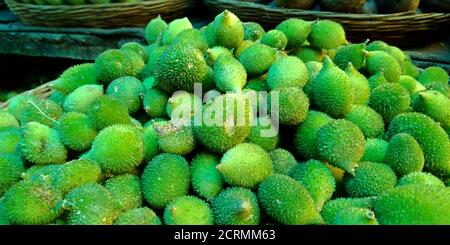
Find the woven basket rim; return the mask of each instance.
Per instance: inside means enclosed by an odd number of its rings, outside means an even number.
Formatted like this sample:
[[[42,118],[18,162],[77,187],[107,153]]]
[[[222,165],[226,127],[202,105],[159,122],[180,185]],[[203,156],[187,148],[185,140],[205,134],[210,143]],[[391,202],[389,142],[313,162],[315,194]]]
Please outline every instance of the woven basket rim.
[[[68,4],[54,5],[43,5],[24,3],[14,0],[3,0],[8,4],[13,4],[17,6],[29,7],[30,8],[46,10],[45,9],[51,10],[49,9],[83,9],[95,7],[127,7],[153,5],[157,2],[162,3],[172,4],[174,2],[171,0],[148,0],[137,2],[130,3],[124,2],[116,2],[101,4],[95,4],[89,3],[81,5],[72,5]]]

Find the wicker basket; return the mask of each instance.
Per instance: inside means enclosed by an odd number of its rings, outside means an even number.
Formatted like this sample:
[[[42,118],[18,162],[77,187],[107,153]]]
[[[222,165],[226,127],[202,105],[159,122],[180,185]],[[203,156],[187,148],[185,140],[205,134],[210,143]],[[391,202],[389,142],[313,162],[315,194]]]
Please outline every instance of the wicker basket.
[[[54,90],[51,87],[51,83],[53,82],[47,82],[31,90],[26,91],[20,94],[21,95],[27,94],[36,96],[37,97],[42,99],[47,98],[52,94]],[[0,102],[0,109],[4,109],[8,107],[12,99],[14,99],[14,97],[3,103]]]
[[[361,42],[368,38],[372,40],[383,40],[395,45],[404,46],[410,46],[418,42],[425,41],[432,36],[427,33],[440,30],[450,25],[450,13],[431,13],[417,14],[410,12],[391,14],[380,14],[376,15],[362,14],[350,14],[330,12],[280,8],[276,8],[261,4],[231,0],[203,0],[213,14],[216,14],[226,9],[236,14],[241,20],[257,22],[268,28],[272,28],[287,18],[299,18],[307,20],[330,19],[341,23],[345,28],[349,40],[355,42]]]
[[[107,28],[145,26],[150,19],[156,17],[159,13],[166,20],[171,20],[180,17],[185,16],[187,12],[194,4],[197,0],[149,0],[136,3],[87,4],[85,5],[60,5],[56,6],[48,5],[40,5],[20,3],[15,0],[5,0],[10,9],[26,24],[39,26],[62,27],[86,27]]]

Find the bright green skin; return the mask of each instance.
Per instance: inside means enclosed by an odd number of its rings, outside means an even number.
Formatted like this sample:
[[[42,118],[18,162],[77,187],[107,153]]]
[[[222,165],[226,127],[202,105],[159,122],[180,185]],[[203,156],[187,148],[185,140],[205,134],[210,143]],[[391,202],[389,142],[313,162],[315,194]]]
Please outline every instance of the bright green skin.
[[[31,225],[48,224],[58,217],[62,212],[59,202],[62,197],[60,192],[54,188],[48,185],[42,185],[31,182],[21,182],[12,186],[6,193],[3,200],[3,213],[11,224]]]
[[[96,76],[103,84],[107,84],[116,79],[121,77],[128,76],[138,76],[144,67],[145,63],[139,55],[131,51],[127,51],[114,49],[110,49],[102,53],[96,58],[95,63]]]
[[[280,139],[279,132],[275,135],[270,137],[266,137],[266,135],[262,135],[263,131],[271,130],[274,127],[272,123],[268,124],[267,123],[264,118],[264,122],[262,125],[261,121],[262,119],[258,118],[257,124],[256,126],[252,126],[251,129],[250,133],[247,138],[247,141],[254,144],[258,145],[267,151],[271,151],[273,150],[278,146]]]
[[[132,209],[141,207],[143,200],[141,188],[141,183],[140,178],[134,175],[128,174],[126,175],[116,176],[106,181],[104,185],[111,194],[113,198],[116,205],[121,212],[124,212]]]
[[[344,116],[351,111],[354,100],[354,92],[352,80],[350,78],[345,72],[335,66],[327,56],[324,62],[324,66],[316,78],[313,84],[313,93],[314,101],[320,110],[334,118],[339,118]]]
[[[326,202],[321,212],[321,216],[322,216],[326,224],[333,224],[337,216],[340,212],[354,208],[358,208],[371,209],[374,199],[370,197],[364,198],[339,198],[331,200]]]
[[[305,120],[308,112],[309,106],[309,100],[305,93],[301,89],[297,87],[293,87],[289,88],[283,88],[279,90],[279,115],[280,123],[286,125],[297,125]],[[273,97],[271,95],[271,100]]]
[[[103,95],[103,85],[96,85],[90,84],[81,86],[68,95],[64,101],[63,108],[65,112],[73,112],[71,111],[82,113],[86,113],[88,110],[90,104],[96,99]]]
[[[147,90],[144,96],[143,101],[144,109],[147,113],[149,115],[154,118],[157,117],[164,117],[167,115],[165,109],[166,109],[166,105],[169,98],[167,94],[157,89],[149,89],[151,90]]]
[[[127,106],[122,103],[118,100],[110,96],[103,95],[93,101],[88,108],[87,115],[91,123],[97,130],[101,130],[109,126],[116,124],[131,124],[131,121],[128,112]]]
[[[388,82],[384,76],[384,72],[382,71],[380,71],[373,75],[368,78],[370,88],[373,90],[377,87],[384,84],[388,83]]]
[[[290,171],[289,176],[300,183],[307,189],[311,196],[314,201],[316,209],[320,211],[323,207],[324,203],[329,200],[332,196],[336,188],[336,181],[330,169],[323,163],[317,160],[310,160],[306,162],[298,164]]]
[[[294,52],[295,56],[299,58],[304,62],[306,63],[311,61],[322,62],[324,58],[325,54],[323,50],[307,45],[303,45]]]
[[[410,94],[412,94],[417,91],[417,85],[418,81],[413,78],[413,77],[405,75],[401,75],[400,78],[399,83],[406,89],[407,89]]]
[[[202,102],[201,98],[196,95],[192,93],[188,93],[184,91],[179,92],[175,93],[168,99],[166,106],[166,114],[173,120],[177,120],[190,119],[196,115],[195,113],[201,113]]]
[[[127,50],[135,52],[137,54],[143,59],[143,60],[145,64],[148,60],[148,57],[146,49],[140,44],[136,42],[127,42],[121,46],[120,50]]]
[[[419,93],[416,101],[415,99],[413,105],[416,112],[421,112],[427,115],[437,122],[439,122],[444,130],[448,133],[450,132],[450,99],[441,93],[436,91],[431,90],[427,90]]]
[[[372,41],[369,45],[368,43],[366,50],[369,51],[384,51],[388,50],[389,46],[386,42],[378,40],[374,40],[376,41]]]
[[[388,82],[392,83],[396,83],[399,81],[401,73],[401,68],[399,62],[389,54],[383,51],[375,51],[369,52],[366,56],[366,68],[369,74],[373,75],[383,70],[384,75]]]
[[[365,139],[363,134],[357,126],[349,121],[344,119],[332,121],[323,126],[318,130],[316,142],[316,149],[319,157],[334,166],[343,169],[348,173],[353,174],[357,164],[364,154]]]
[[[224,185],[224,181],[222,176],[220,172],[215,168],[220,162],[220,158],[215,155],[207,153],[199,153],[192,159],[191,166],[191,180],[192,186],[194,190],[200,197],[204,198],[209,201],[216,197],[223,189]]]
[[[214,219],[212,211],[209,204],[195,196],[182,196],[174,200],[166,206],[164,213],[164,223],[168,225],[214,225]]]
[[[218,56],[225,55],[232,56],[232,52],[228,49],[224,47],[220,46],[216,46],[209,48],[206,52],[206,60],[208,64],[208,65],[213,66],[218,58],[220,57]]]
[[[144,153],[144,160],[147,162],[151,160],[154,157],[160,152],[160,150],[158,146],[158,135],[153,126],[154,121],[152,119],[149,124],[144,127],[143,133]]]
[[[3,129],[0,129],[0,139],[2,139],[0,142],[0,154],[6,153],[7,154],[15,154],[19,152],[21,150],[17,148],[17,147],[21,138],[21,130],[18,128],[7,128]]]
[[[71,67],[64,71],[58,79],[52,82],[52,88],[66,95],[70,94],[72,92],[79,87],[89,84],[96,84],[98,83],[96,75],[96,66],[92,63],[83,63],[85,64],[76,65]]]
[[[87,159],[77,159],[79,160],[74,160],[62,165],[61,166],[61,172],[55,178],[54,185],[64,194],[80,186],[91,183],[95,183],[99,181],[101,176],[101,169],[98,163],[94,161]]]
[[[399,115],[393,119],[386,133],[386,138],[390,139],[395,135],[399,133],[407,133],[414,137],[419,144],[425,156],[425,170],[426,170],[437,176],[450,176],[450,141],[446,133],[440,125],[427,116],[419,113],[405,113]]]
[[[196,143],[192,127],[188,126],[180,126],[170,122],[172,121],[162,121],[160,122],[154,122],[153,126],[158,136],[158,143],[159,149],[164,152],[169,153],[185,155],[193,151],[196,147]]]
[[[401,66],[402,66],[406,59],[406,57],[402,50],[397,47],[393,46],[389,46],[386,51],[388,53],[398,61]]]
[[[97,135],[97,131],[91,124],[88,117],[84,114],[76,112],[70,112],[63,115],[59,120],[59,124],[57,124],[56,129],[58,133],[60,139],[67,148],[74,150],[79,152],[87,150],[91,147],[92,143]]]
[[[418,68],[410,61],[405,61],[402,65],[402,73],[403,75],[407,75],[413,77],[413,78],[418,79],[420,72]]]
[[[23,136],[19,143],[20,150],[23,158],[37,165],[58,164],[65,163],[67,156],[67,151],[60,139],[59,139],[57,131],[39,123],[31,122],[23,127]]]
[[[193,29],[186,29],[180,32],[175,38],[172,42],[172,45],[176,44],[187,45],[191,45],[196,48],[204,52],[208,49],[208,43],[206,37],[199,30],[195,29],[191,28]]]
[[[367,208],[363,208],[352,207],[345,209],[338,213],[333,223],[333,225],[378,225],[375,215],[373,211]]]
[[[151,160],[146,167],[142,175],[142,186],[145,199],[150,205],[152,207],[159,209],[163,208],[178,197],[183,196],[188,194],[190,178],[190,175],[188,163],[182,156],[168,153],[164,153],[159,155],[158,155]]]
[[[398,176],[403,176],[415,172],[421,172],[424,166],[424,156],[419,144],[417,142],[411,135],[404,133],[400,133],[391,138],[386,154],[385,160],[384,162],[391,167]]]
[[[106,94],[120,101],[121,103],[126,105],[130,114],[137,112],[141,108],[142,104],[142,97],[145,91],[142,82],[136,78],[127,76],[128,77],[123,77],[113,80],[109,85],[106,91]]]
[[[271,30],[265,34],[264,35],[261,40],[261,43],[272,47],[279,50],[283,50],[286,48],[288,41],[287,37],[282,31],[278,30]]]
[[[5,215],[5,213],[3,207],[3,199],[1,199],[0,202],[0,225],[10,225],[10,223]]]
[[[358,70],[350,63],[349,63],[346,70],[345,70],[347,74],[350,78],[352,82],[354,90],[354,104],[365,105],[368,103],[369,97],[371,92],[369,82],[367,78],[365,76],[358,72]]]
[[[120,214],[116,220],[114,221],[114,225],[161,225],[161,221],[154,211],[146,207],[141,207],[143,208],[138,208],[129,210]]]
[[[314,202],[307,189],[296,181],[284,175],[275,174],[266,178],[261,184],[258,189],[258,197],[262,208],[267,214],[271,218],[282,224],[292,225],[297,224],[319,224],[324,222],[316,210]]]
[[[323,67],[323,64],[319,62],[311,61],[306,63],[306,65],[308,72],[308,80],[304,88],[303,89],[304,91],[307,95],[310,101],[310,105],[315,105],[315,103],[313,91],[313,85],[316,78],[320,72]]]
[[[276,30],[283,32],[286,36],[288,40],[288,42],[286,48],[287,50],[291,50],[300,47],[306,40],[311,31],[311,23],[303,20],[294,18],[290,18],[280,23],[276,28]]]
[[[117,217],[119,213],[112,196],[106,188],[99,184],[94,184],[89,184],[83,185],[73,190],[67,194],[62,204],[63,208],[68,209],[69,211],[67,220],[70,225],[110,225]]]
[[[362,43],[360,44],[349,44],[338,48],[335,57],[333,58],[333,62],[341,69],[344,70],[348,67],[349,61],[353,66],[354,68],[358,70],[364,67],[365,65],[365,60],[366,58],[363,52],[363,51],[366,47],[366,43]]]
[[[230,55],[220,55],[214,64],[214,80],[217,87],[221,92],[225,92],[230,91],[237,92],[241,91],[246,84],[247,80],[247,74],[243,65],[236,59]]]
[[[92,147],[89,153],[91,159],[99,163],[102,169],[103,170],[118,174],[127,172],[131,168],[138,167],[141,163],[144,157],[144,146],[142,133],[132,126],[126,125],[113,125],[99,132],[92,145]]]
[[[20,118],[20,124],[23,126],[30,122],[37,122],[46,125],[50,127],[55,127],[55,120],[58,120],[63,113],[63,111],[60,105],[53,101],[48,99],[43,99],[36,102],[36,103],[32,102],[28,104]]]
[[[419,185],[433,185],[438,186],[445,187],[445,185],[443,181],[437,177],[429,173],[423,172],[414,172],[409,174],[408,174],[399,179],[397,186],[412,185],[410,184]]]
[[[21,175],[25,170],[24,164],[20,158],[14,155],[6,154],[0,154],[0,196],[2,196],[10,187],[21,179]]]
[[[239,187],[230,187],[221,192],[211,203],[214,215],[215,223],[219,225],[258,225],[260,221],[260,210],[257,197],[253,192],[248,189],[243,188]]]
[[[312,24],[311,32],[308,38],[308,40],[312,46],[323,49],[333,49],[338,47],[347,43],[344,29],[339,23],[328,20],[318,20]]]
[[[19,127],[19,123],[14,116],[6,111],[0,111],[0,129],[8,127]]]
[[[58,179],[61,174],[62,170],[62,165],[58,164],[49,164],[51,165],[39,166],[34,165],[36,166],[30,168],[24,173],[22,177],[25,181],[30,182],[32,182],[41,185],[50,185],[57,188],[56,184],[55,186],[55,181]]]
[[[197,141],[211,151],[217,153],[223,153],[230,149],[236,145],[243,142],[250,133],[250,117],[252,114],[252,109],[249,103],[242,98],[240,94],[232,94],[228,94],[222,95],[216,98],[203,108],[203,122],[201,126],[195,126],[194,131]],[[223,120],[220,118],[218,127],[214,122],[218,122],[212,117],[208,116],[215,112],[218,113],[223,110],[222,114],[224,115]],[[234,126],[230,126],[225,123],[226,115],[231,113],[233,114]],[[242,119],[238,121],[237,118],[244,118],[246,122],[240,122]],[[241,112],[243,109],[238,108],[244,108],[245,110]],[[234,108],[230,106],[234,104]],[[208,122],[208,121],[213,120],[213,122]],[[242,113],[245,113],[244,117]]]
[[[169,47],[163,52],[155,67],[155,77],[157,82],[155,86],[159,89],[170,94],[176,91],[181,90],[192,92],[194,88],[194,83],[202,83],[206,77],[207,71],[207,64],[201,51],[191,46],[177,44]]]
[[[155,18],[151,20],[150,20],[145,29],[144,36],[148,44],[152,44],[153,43],[157,40],[167,27],[168,26],[166,22],[162,19],[160,15],[157,15],[159,16]]]
[[[368,105],[382,116],[386,124],[387,124],[396,116],[409,110],[410,109],[411,99],[408,91],[399,84],[388,83],[379,86],[372,90],[369,101]]]
[[[278,90],[284,88],[289,88],[294,87],[303,88],[308,80],[308,72],[306,66],[301,59],[294,56],[287,56],[276,60],[269,70],[267,77],[267,84],[270,90]]]
[[[256,43],[242,51],[239,57],[239,60],[244,67],[246,71],[249,76],[256,76],[261,75],[268,71],[271,66],[275,61],[276,55],[276,51],[269,46],[260,43]],[[255,62],[256,59],[259,62]]]
[[[402,224],[415,225],[437,225],[450,224],[450,188],[430,185],[407,185],[399,187],[380,196],[375,203],[374,208],[376,216],[380,224],[385,225],[398,225]]]
[[[201,31],[206,38],[208,43],[208,46],[211,47],[216,46],[215,36],[214,23],[215,22],[210,22],[208,25],[202,28],[201,27]]]
[[[309,159],[318,158],[318,153],[315,147],[317,135],[320,128],[328,123],[333,119],[326,114],[318,111],[310,110],[304,122],[298,126],[296,131],[294,143],[298,154],[303,158],[308,160]]]
[[[287,150],[281,148],[277,148],[277,149],[270,151],[270,156],[272,160],[274,173],[288,175],[291,171],[298,163],[293,154]]]
[[[269,153],[259,146],[251,143],[242,143],[228,150],[223,156],[220,163],[217,168],[223,175],[225,182],[233,186],[253,188],[263,181],[265,178],[273,173],[273,167],[271,158]]]
[[[245,22],[244,24],[243,22],[244,32],[244,40],[246,40],[257,41],[257,40],[262,38],[266,33],[264,29],[260,24],[253,22]]]
[[[360,162],[356,168],[354,176],[346,176],[348,177],[345,181],[345,187],[350,197],[362,197],[377,196],[383,193],[392,189],[396,186],[397,182],[397,178],[394,171],[387,165],[382,163],[364,162]]]
[[[446,86],[448,85],[449,77],[448,73],[442,68],[438,67],[430,67],[426,69],[419,75],[418,80],[421,83],[426,87],[431,86],[435,84],[440,84]]]
[[[170,22],[167,27],[162,34],[162,44],[165,45],[170,45],[172,42],[177,36],[180,33],[184,30],[188,29],[192,29],[193,27],[191,23],[187,17],[182,18],[176,19]]]
[[[361,160],[362,161],[376,162],[383,163],[385,162],[386,153],[388,148],[389,143],[386,141],[382,139],[374,138],[368,138],[366,141],[364,154]]]
[[[249,47],[255,44],[255,42],[250,40],[244,40],[238,48],[234,49],[234,56],[238,59],[239,59],[242,52]]]
[[[143,85],[145,89],[146,92],[151,91],[149,90],[153,89],[154,85],[155,85],[156,81],[154,76],[150,76],[146,78],[143,81]]]
[[[63,107],[64,102],[66,98],[66,95],[60,92],[55,90],[55,91],[52,92],[48,98],[49,99],[53,101],[59,105],[59,106]]]
[[[156,67],[157,67],[159,59],[163,53],[168,47],[169,46],[161,46],[154,44],[147,46],[147,52],[149,57],[148,61],[145,65],[141,73],[140,78],[143,79],[147,78],[151,76],[155,76]]]
[[[242,23],[237,16],[227,10],[216,16],[213,22],[213,29],[214,39],[216,44],[230,49],[239,47],[244,39],[244,27]]]
[[[383,119],[380,114],[379,114],[371,108],[367,106],[361,105],[354,105],[352,110],[347,114],[345,118],[353,123],[358,126],[366,138],[375,138],[379,136],[384,133],[384,124]]]
[[[7,111],[20,121],[24,111],[29,105],[29,101],[36,103],[40,100],[36,97],[32,95],[26,94],[21,94],[12,98],[8,107]]]

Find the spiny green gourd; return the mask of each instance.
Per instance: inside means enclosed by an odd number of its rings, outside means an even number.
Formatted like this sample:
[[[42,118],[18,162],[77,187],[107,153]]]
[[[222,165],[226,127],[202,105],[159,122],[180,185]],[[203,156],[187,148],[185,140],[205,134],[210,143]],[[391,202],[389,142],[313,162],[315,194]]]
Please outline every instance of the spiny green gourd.
[[[147,162],[157,155],[160,151],[158,144],[158,135],[156,131],[153,126],[155,120],[150,120],[144,128],[142,133],[144,146],[144,160]]]
[[[16,119],[20,121],[22,116],[25,109],[29,106],[30,102],[37,103],[39,99],[36,96],[28,94],[20,94],[20,95],[13,97],[10,102],[8,106],[7,112],[8,112],[13,115]]]
[[[450,224],[450,189],[445,187],[430,185],[404,185],[396,188],[378,197],[374,205],[375,214],[380,224],[385,225],[414,225],[446,225]]]
[[[357,71],[365,66],[365,56],[363,51],[364,51],[366,47],[366,43],[361,43],[359,44],[350,44],[343,46],[342,46],[337,49],[335,57],[334,56],[333,61],[340,69],[345,70],[347,67],[350,62]]]
[[[144,63],[147,63],[148,59],[148,57],[145,47],[140,44],[136,42],[127,42],[121,46],[120,50],[127,50],[135,52],[137,54],[143,59]]]
[[[389,54],[383,51],[373,51],[365,53],[366,57],[366,68],[370,75],[373,75],[383,70],[384,75],[388,82],[395,83],[399,81],[401,73],[401,68],[399,62]]]
[[[143,208],[138,208],[129,210],[120,214],[116,220],[114,221],[114,225],[162,225],[161,221],[154,211],[150,209],[147,207],[141,207]]]
[[[276,30],[283,32],[286,36],[288,40],[288,42],[286,48],[287,50],[291,50],[300,47],[306,40],[310,34],[311,30],[311,23],[300,19],[295,18],[291,18],[281,22],[278,26],[277,24]]]
[[[2,203],[4,214],[11,224],[27,224],[31,225],[48,224],[57,218],[62,212],[61,206],[59,204],[62,198],[61,194],[57,189],[45,184],[38,184],[34,182],[21,182],[14,185],[6,192]]]
[[[62,164],[49,164],[51,165],[39,166],[35,165],[35,167],[28,169],[22,176],[23,179],[28,182],[31,182],[43,185],[50,185],[54,187],[58,187],[55,184],[57,179],[58,179],[61,174],[62,168]]]
[[[345,70],[347,75],[348,75],[352,82],[354,90],[354,104],[365,105],[368,103],[370,94],[371,92],[369,82],[367,78],[365,76],[358,72],[358,70],[350,63],[349,62],[346,70]]]
[[[373,205],[374,198],[370,197],[363,198],[339,198],[331,200],[326,202],[321,212],[321,216],[322,216],[326,224],[333,224],[338,214],[344,210],[348,210],[354,208],[358,208],[371,209]]]
[[[98,163],[92,160],[86,159],[79,159],[68,162],[62,165],[61,168],[60,174],[57,175],[55,179],[54,184],[63,194],[67,193],[76,188],[83,185],[91,183],[95,183],[99,181],[101,176],[101,169]]]
[[[185,45],[190,45],[202,51],[203,52],[207,50],[208,48],[208,43],[206,38],[203,33],[197,29],[192,28],[190,29],[186,29],[180,32],[171,43],[172,45],[176,44]]]
[[[268,152],[259,146],[251,143],[242,143],[228,150],[223,156],[217,168],[224,178],[225,182],[231,185],[251,188],[255,187],[265,179],[265,178],[273,173],[273,167],[271,158]]]
[[[244,27],[242,23],[236,15],[227,10],[216,16],[213,22],[213,29],[214,39],[216,44],[230,49],[239,47],[244,39]]]
[[[220,55],[214,64],[214,80],[217,87],[220,91],[225,92],[229,91],[238,92],[246,85],[247,79],[247,74],[243,65],[236,59],[231,55]]]
[[[207,50],[206,51],[206,60],[208,64],[208,65],[213,66],[216,61],[219,57],[219,56],[226,55],[231,56],[233,55],[230,49],[220,46],[216,46],[212,47]]]
[[[308,40],[312,46],[323,49],[333,49],[338,47],[347,43],[344,29],[339,23],[328,20],[318,20],[312,24],[311,31],[310,35],[308,36]]]
[[[386,141],[382,139],[378,138],[368,138],[367,140],[366,138],[365,149],[364,154],[361,160],[361,161],[365,161],[374,162],[384,163],[389,143]]]
[[[21,173],[25,172],[25,168],[24,164],[21,159],[17,156],[10,154],[0,154],[0,197],[14,184],[18,182],[21,178]]]
[[[106,128],[99,132],[92,145],[92,147],[88,154],[88,158],[98,162],[104,171],[110,171],[117,174],[124,173],[135,167],[138,167],[141,163],[144,157],[144,146],[142,132],[132,126],[126,125],[114,125]]]
[[[165,93],[158,89],[150,89],[145,92],[145,94],[143,100],[143,107],[147,114],[153,118],[159,117],[163,117],[167,116],[166,111],[166,107],[169,96]]]
[[[15,117],[11,114],[5,111],[0,111],[0,129],[8,127],[19,127],[19,123]]]
[[[308,80],[308,72],[306,66],[301,59],[294,56],[287,56],[276,60],[270,68],[268,72],[267,79],[267,84],[270,90],[276,90],[284,88],[296,87],[303,88]]]
[[[268,177],[261,183],[258,189],[258,197],[263,210],[267,213],[268,216],[280,223],[293,225],[294,224],[321,224],[323,221],[316,209],[314,202],[306,188],[296,181],[284,175],[276,174]]]
[[[116,79],[121,77],[128,76],[138,76],[142,71],[145,65],[145,64],[141,56],[132,51],[124,50],[112,49],[105,51],[98,56],[95,61],[95,67],[96,75],[93,75],[104,84],[107,84]]]
[[[397,182],[397,178],[394,171],[387,165],[382,163],[365,162],[361,162],[356,169],[354,176],[347,176],[347,179],[345,181],[345,186],[346,190],[351,197],[362,197],[377,196],[383,193],[392,189],[396,186]]]
[[[353,174],[357,165],[357,164],[364,154],[364,149],[365,141],[364,136],[360,129],[356,125],[345,119],[340,119],[329,122],[320,128],[317,133],[316,144],[316,149],[319,157],[332,165],[340,168],[344,170],[348,173]]]
[[[3,128],[5,129],[0,129],[0,139],[2,139],[0,142],[0,154],[15,154],[21,151],[18,147],[19,142],[21,138],[21,130],[18,128]]]
[[[298,126],[295,136],[294,143],[298,154],[305,159],[318,158],[318,153],[315,147],[317,135],[320,128],[330,122],[333,119],[326,114],[318,111],[310,110],[306,118],[303,123]]]
[[[418,81],[412,77],[407,75],[401,75],[400,78],[399,83],[406,89],[407,89],[410,94],[412,94],[416,92],[421,90],[418,86]],[[424,90],[426,89],[422,86],[424,89]]]
[[[415,111],[423,113],[431,117],[435,121],[440,123],[443,129],[450,135],[450,99],[441,93],[431,90],[426,90],[428,91],[419,92],[417,98],[413,100],[413,106]]]
[[[147,24],[145,29],[144,36],[149,45],[155,42],[160,36],[167,27],[168,26],[166,22],[162,19],[160,15],[157,16],[157,17],[153,19]]]
[[[180,33],[184,30],[193,28],[192,24],[188,18],[186,17],[182,18],[176,19],[170,22],[167,27],[162,34],[162,44],[165,45],[170,45],[175,38]]]
[[[60,139],[59,139],[57,131],[48,127],[48,126],[38,123],[34,122],[30,122],[23,127],[23,134],[19,144],[20,149],[22,157],[31,162],[37,165],[43,165],[59,163],[60,164],[66,162],[67,155],[67,151]]]
[[[164,220],[165,224],[172,225],[210,225],[214,224],[214,220],[212,211],[209,204],[195,196],[183,196],[177,198],[167,205],[164,212]]]
[[[166,106],[166,113],[173,121],[178,119],[183,120],[189,120],[197,115],[201,113],[202,101],[200,97],[195,94],[182,91],[180,91],[173,94],[168,100]]]
[[[274,173],[282,174],[284,175],[288,175],[291,171],[298,163],[293,154],[287,150],[281,148],[277,148],[277,149],[270,151],[270,156],[272,160]]]
[[[147,46],[147,51],[149,59],[147,63],[145,65],[140,75],[140,78],[143,79],[147,78],[151,76],[155,76],[156,74],[156,69],[159,59],[169,46],[161,46],[154,44]]]
[[[412,136],[406,133],[400,133],[391,138],[386,154],[385,160],[384,162],[391,167],[398,176],[403,176],[413,172],[419,172],[423,170],[424,164],[424,156],[419,144],[417,142]]]
[[[244,40],[239,47],[235,48],[234,51],[234,56],[238,59],[239,59],[242,52],[249,47],[255,44],[255,42],[250,40]]]
[[[271,119],[267,117],[261,117],[257,119],[256,125],[251,127],[251,131],[247,138],[248,142],[258,145],[267,151],[272,151],[279,145],[280,137],[278,132],[278,128],[276,128]]]
[[[155,85],[156,81],[154,76],[150,76],[146,78],[142,81],[145,91],[147,92],[154,88],[152,87]]]
[[[333,223],[335,225],[378,225],[378,222],[373,211],[369,209],[365,208],[361,208],[351,207],[350,208],[342,210],[337,214],[335,219]]]
[[[106,90],[106,94],[120,101],[121,103],[126,105],[130,114],[137,112],[141,108],[142,104],[142,97],[144,93],[144,88],[141,81],[134,77],[123,77],[113,80],[109,85]]]
[[[60,118],[56,127],[60,139],[67,148],[77,151],[83,151],[87,150],[91,147],[92,143],[97,135],[97,131],[91,124],[88,117],[84,114],[76,112],[70,112],[65,114]]]
[[[389,123],[396,116],[404,112],[410,110],[411,99],[409,94],[407,90],[397,83],[386,83],[375,88],[371,92],[368,105],[382,116],[385,122],[385,123]]]
[[[421,72],[418,78],[418,81],[427,87],[433,87],[433,85],[437,84],[439,85],[448,86],[449,76],[448,74],[443,68],[434,66],[435,67],[430,67]]]
[[[185,155],[191,152],[195,149],[196,145],[196,141],[194,135],[193,130],[191,126],[178,125],[176,122],[170,121],[161,121],[159,122],[154,122],[153,126],[158,136],[158,146],[160,150],[167,153],[171,153]]]
[[[323,64],[319,62],[311,61],[309,62],[307,62],[306,65],[308,72],[308,80],[304,88],[303,88],[309,99],[311,105],[315,105],[315,103],[313,95],[313,85],[316,78],[320,72],[323,67]]]
[[[379,114],[371,108],[367,106],[361,105],[354,105],[351,111],[347,114],[345,118],[353,123],[358,126],[366,138],[375,138],[379,136],[384,133],[384,124],[383,119],[380,114]]]
[[[134,175],[128,174],[124,175],[116,176],[106,181],[104,185],[107,190],[111,193],[114,202],[115,202],[118,209],[123,212],[132,209],[141,207],[143,200],[141,188],[141,183],[140,178]]]
[[[414,79],[418,79],[420,72],[417,66],[415,66],[412,62],[410,57],[408,56],[407,55],[406,60],[402,65],[402,74],[410,76],[414,78]]]
[[[334,65],[330,58],[326,56],[323,67],[317,76],[313,84],[313,95],[315,104],[320,108],[320,110],[335,118],[343,117],[349,112],[351,111],[354,100],[354,91],[353,84],[349,76],[343,71]]]
[[[43,100],[36,101],[36,103],[32,101],[28,101],[28,104],[24,110],[20,118],[20,124],[23,125],[27,124],[29,122],[38,122],[42,124],[46,125],[53,128],[56,124],[56,120],[58,120],[62,114],[63,111],[60,105],[53,101],[48,99],[41,99]]]
[[[447,177],[450,173],[450,141],[446,133],[439,124],[424,114],[414,112],[412,113],[405,113],[399,115],[392,120],[386,133],[386,138],[390,139],[397,134],[402,133],[407,133],[414,137],[419,144],[424,154],[425,160],[425,170],[429,171],[433,174],[439,176],[443,175]],[[435,146],[439,145],[439,147]]]
[[[63,107],[66,97],[66,95],[60,92],[55,90],[49,95],[48,99],[52,100],[53,101],[59,105],[59,106]]]
[[[283,88],[279,90],[279,115],[280,123],[286,125],[296,125],[304,121],[307,115],[309,107],[309,100],[305,93],[301,89],[297,87],[293,87],[289,88]],[[272,93],[270,96],[271,101],[274,100],[274,96]]]
[[[243,188],[239,187],[229,187],[220,193],[217,197],[213,199],[211,203],[214,216],[215,223],[219,225],[254,225],[259,224],[260,220],[260,210],[257,197],[253,192],[248,189]]]
[[[109,126],[117,124],[131,124],[131,120],[128,114],[128,110],[127,106],[111,96],[103,95],[96,99],[89,105],[87,115],[91,123],[97,130],[101,130]]]
[[[56,90],[66,95],[70,94],[72,92],[79,87],[89,84],[98,84],[96,73],[96,66],[92,63],[86,63],[84,64],[76,65],[69,68],[61,74],[59,78],[52,82],[51,86]]]
[[[289,173],[289,176],[304,186],[309,192],[311,196],[314,201],[316,209],[319,211],[321,210],[325,202],[329,200],[332,196],[336,188],[336,182],[335,178],[329,168],[323,163],[319,161],[315,160],[309,160],[309,161],[295,165]]]
[[[443,181],[437,177],[429,173],[423,172],[413,172],[406,175],[405,175],[399,179],[397,186],[412,185],[410,184],[419,185],[434,185],[438,186],[445,187],[445,185]]]
[[[295,56],[296,56],[306,63],[311,61],[322,62],[325,56],[325,52],[321,49],[307,45],[303,45],[294,52]]]
[[[275,62],[276,56],[276,51],[271,47],[260,43],[256,43],[242,51],[239,57],[239,60],[244,67],[246,71],[249,76],[256,76],[261,75],[267,72],[271,66]],[[253,61],[258,60],[258,63]]]
[[[190,172],[188,163],[182,156],[168,153],[164,153],[159,155],[158,155],[151,160],[145,168],[142,177],[142,188],[145,200],[153,207],[159,209],[163,208],[178,197],[188,194],[190,178]]]
[[[276,29],[272,30],[271,30],[265,34],[264,35],[261,39],[261,43],[272,47],[279,50],[283,50],[286,48],[288,41],[287,37],[284,33],[279,30],[274,30]]]
[[[87,84],[89,85],[84,85],[77,88],[72,93],[68,94],[64,101],[63,108],[65,112],[72,112],[87,113],[90,104],[96,99],[103,95],[103,85]]]
[[[244,31],[244,40],[247,40],[256,41],[262,38],[266,32],[265,31],[263,27],[259,24],[254,22],[245,22],[243,23]]]
[[[381,85],[388,83],[388,82],[385,77],[383,71],[380,71],[373,75],[368,78],[369,84],[369,85],[371,89],[372,90]]]
[[[223,189],[224,185],[224,181],[222,176],[220,172],[216,168],[220,161],[220,157],[209,153],[203,152],[195,155],[191,163],[191,181],[194,191],[201,197],[207,200],[211,200],[217,196]]]

